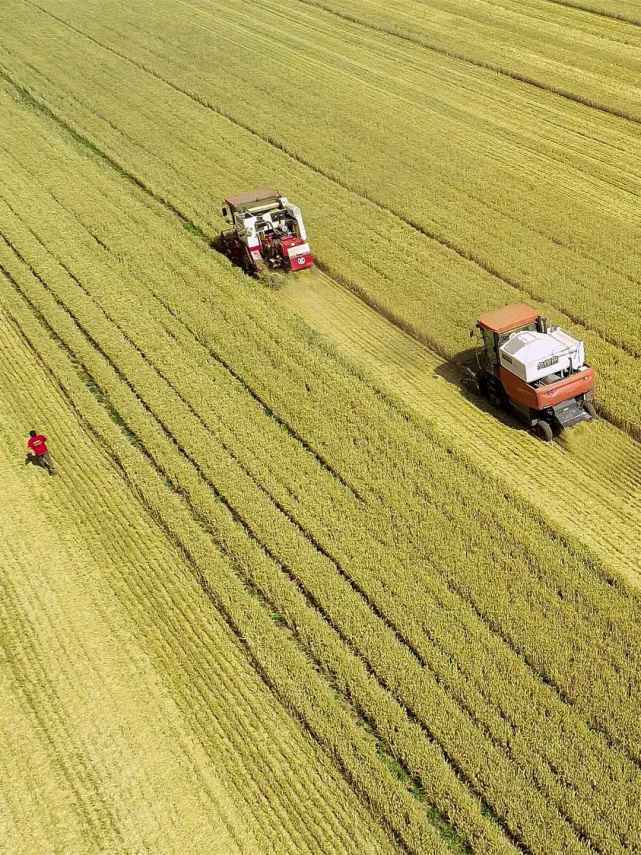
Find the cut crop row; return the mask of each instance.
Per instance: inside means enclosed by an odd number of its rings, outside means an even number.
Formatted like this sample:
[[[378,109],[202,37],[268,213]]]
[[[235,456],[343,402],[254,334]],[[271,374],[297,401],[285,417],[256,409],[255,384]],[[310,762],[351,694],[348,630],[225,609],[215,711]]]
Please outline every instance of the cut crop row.
[[[257,149],[243,158],[243,164],[260,162],[268,153],[273,172],[281,173],[300,186],[300,195],[317,237],[315,241],[322,258],[327,258],[331,269],[340,270],[342,279],[399,319],[401,323],[450,356],[465,345],[463,335],[470,323],[470,314],[488,307],[488,292],[492,305],[522,298],[517,289],[478,270],[437,243],[426,242],[424,234],[409,229],[391,213],[351,196],[345,207],[345,220],[336,219],[337,204],[346,191],[319,175],[288,159],[277,149],[262,151],[260,141],[251,142],[250,135],[203,111],[167,91],[154,79],[130,69],[140,79],[135,87],[111,83],[109,88],[135,101],[146,87],[150,90],[144,105],[132,103],[126,118],[121,104],[106,108],[111,122],[118,116],[118,125],[127,127],[127,134],[135,134],[133,123],[154,107],[159,96],[174,101],[171,113],[185,112],[184,128],[188,128],[192,147],[197,136],[196,125],[216,126],[214,137],[228,132],[229,140],[217,146],[218,157],[204,165],[190,153],[190,157],[181,156],[182,144],[169,149],[154,145],[154,161],[146,155],[141,162],[139,148],[123,154],[134,171],[149,174],[158,153],[174,163],[181,161],[180,171],[193,175],[214,171],[231,176],[238,170],[239,145],[244,134],[248,138],[242,146]],[[575,329],[571,321],[542,304],[543,311],[586,339],[592,360],[599,370],[601,401],[606,415],[636,433],[641,417],[632,412],[636,398],[632,391],[640,369],[637,361],[584,328]],[[108,146],[122,147],[126,140],[86,113],[82,118],[83,129],[106,144],[105,132],[110,138]],[[190,189],[182,191],[171,203],[192,212],[197,185],[192,177]],[[207,226],[212,206],[210,198],[196,219]],[[81,80],[69,85],[70,98],[83,97]],[[159,195],[176,194],[175,177],[161,190]],[[358,236],[358,207],[363,211],[365,233]],[[153,129],[147,122],[143,144],[149,149]],[[165,124],[159,114],[167,115],[166,108],[159,112],[156,128],[159,135]],[[100,67],[118,69],[118,59],[106,60]],[[66,121],[76,122],[68,114],[72,102],[68,98],[65,105]],[[330,198],[334,209],[331,216],[323,211]],[[399,233],[399,253],[389,235]],[[593,312],[592,317],[611,317],[611,313]],[[57,100],[55,92],[47,85],[47,96]],[[393,300],[387,282],[395,282]],[[231,169],[224,159],[232,160],[236,156],[235,165]],[[428,317],[424,314],[427,303],[433,307]],[[386,220],[389,224],[378,236],[377,232]],[[416,275],[417,268],[427,273],[419,279]],[[157,186],[159,175],[151,181]],[[92,90],[92,103],[97,94]],[[341,224],[349,221],[349,229]],[[444,292],[443,281],[449,284]],[[358,256],[366,250],[362,260]]]
[[[148,448],[143,455],[127,444],[107,413],[74,374],[72,363],[47,335],[46,329],[32,319],[5,276],[0,276],[0,282],[6,301],[34,349],[44,360],[69,398],[78,408],[79,415],[103,442],[105,449],[133,486],[138,497],[184,556],[209,597],[234,629],[236,637],[263,677],[294,715],[301,720],[334,757],[352,784],[385,824],[394,830],[410,851],[441,851],[442,845],[426,823],[421,809],[398,785],[372,754],[371,741],[336,701],[331,691],[287,638],[232,570],[232,565],[222,555],[189,510],[190,485],[182,484],[179,492],[166,489],[164,471],[148,464],[152,458]],[[108,392],[116,393],[120,382],[116,375]],[[175,464],[169,457],[162,462],[171,471]]]
[[[96,323],[94,319],[94,323],[91,326],[92,330],[96,331],[95,330],[97,324]],[[156,405],[156,409],[158,405],[162,406],[162,402],[160,401],[158,402],[160,403]],[[234,554],[236,554],[236,550],[233,550]],[[399,670],[397,669],[396,669],[394,670]]]

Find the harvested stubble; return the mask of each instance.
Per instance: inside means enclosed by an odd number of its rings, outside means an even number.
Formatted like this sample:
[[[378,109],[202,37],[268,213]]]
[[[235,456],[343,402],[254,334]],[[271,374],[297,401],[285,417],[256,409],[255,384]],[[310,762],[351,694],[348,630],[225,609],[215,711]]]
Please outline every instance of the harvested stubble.
[[[447,445],[379,394],[286,319],[279,319],[263,293],[249,291],[186,235],[170,241],[171,223],[142,203],[128,202],[117,181],[92,161],[62,149],[47,162],[54,199],[24,169],[5,174],[2,263],[14,284],[3,283],[7,300],[25,328],[32,305],[84,368],[145,453],[126,448],[138,479],[154,477],[146,501],[203,572],[204,544],[214,542],[232,559],[241,579],[283,615],[305,653],[354,703],[407,768],[421,779],[427,796],[479,851],[524,846],[540,852],[550,845],[581,852],[583,838],[621,852],[637,834],[638,817],[622,811],[612,799],[634,800],[638,782],[625,702],[629,669],[623,649],[626,626],[617,612],[637,609],[634,599],[609,587],[597,565],[556,537],[498,484],[449,451]],[[63,188],[70,171],[69,157],[78,183],[105,200],[99,216],[101,240],[109,246],[122,219],[155,235],[153,256],[135,258],[135,241],[122,241],[117,251],[97,250],[95,238],[81,225],[91,194]],[[322,701],[314,716],[279,670],[273,678],[263,658],[260,665],[290,709],[305,720],[322,743],[329,739]],[[54,364],[65,364],[54,344],[32,320],[30,342]],[[388,780],[387,795],[377,804],[382,818],[400,834],[393,807],[401,797]],[[356,787],[369,794],[370,784],[346,757],[338,751]],[[183,277],[199,284],[186,293],[171,259],[174,248],[184,260]],[[482,796],[510,836],[483,814],[467,787]],[[620,714],[603,721],[600,712],[616,693],[622,702]],[[582,746],[576,755],[557,739],[561,727]],[[597,667],[604,673],[603,696],[595,693],[590,679]],[[406,806],[415,822],[406,842],[419,846],[418,813]],[[595,795],[592,781],[596,769],[611,782]],[[66,388],[87,401],[81,377]],[[216,600],[219,567],[206,575]],[[546,609],[555,621],[553,633],[540,616]],[[315,415],[320,411],[334,414],[321,425]],[[574,644],[574,661],[567,663],[567,644]],[[239,420],[247,427],[237,435],[231,428]],[[190,260],[200,277],[187,276]],[[363,444],[362,423],[372,426]],[[108,448],[119,433],[112,424]],[[500,541],[487,525],[500,526]],[[238,343],[252,341],[251,352]]]
[[[104,450],[241,642],[235,642],[292,715],[313,734],[397,843],[412,851],[438,851],[446,845],[423,811],[380,760],[370,732],[420,785],[428,803],[474,851],[632,851],[640,838],[639,799],[639,656],[634,645],[641,603],[577,542],[570,543],[471,457],[379,390],[294,321],[182,229],[168,206],[206,233],[208,209],[247,169],[272,170],[283,180],[301,179],[326,265],[346,270],[352,286],[408,310],[423,284],[414,273],[400,299],[402,256],[409,251],[439,270],[421,296],[432,301],[436,316],[421,319],[423,337],[434,337],[442,351],[455,350],[462,318],[490,285],[498,301],[496,277],[479,273],[396,215],[313,169],[200,104],[212,97],[201,75],[193,97],[187,99],[138,67],[93,45],[105,62],[85,67],[73,40],[78,66],[54,67],[38,39],[16,25],[9,35],[8,73],[22,89],[5,87],[3,107],[12,120],[0,132],[6,162],[0,192],[0,289],[10,313],[85,426],[95,432]],[[186,86],[177,37],[168,60],[147,52],[161,19],[144,5],[146,32],[115,2],[109,27],[96,6],[92,32],[162,69]],[[311,845],[284,798],[278,818],[298,846]],[[551,452],[520,438],[516,463],[544,461]],[[507,441],[505,428],[471,413],[472,423],[498,443]],[[349,245],[380,246],[367,270],[364,256],[348,261]],[[198,638],[193,639],[189,680],[201,680]],[[41,102],[39,114],[13,104],[29,90]],[[68,30],[33,11],[53,41]],[[319,805],[316,834],[330,842],[333,834]],[[595,336],[597,356],[622,353]],[[332,206],[336,220],[323,236],[318,226]],[[405,252],[383,251],[392,233]],[[458,273],[444,298],[441,278]],[[213,130],[221,157],[208,156]],[[22,38],[32,53],[29,66],[22,59]],[[234,27],[222,14],[225,39]],[[595,301],[586,307],[603,324]]]
[[[169,0],[129,12],[123,3],[89,6],[92,19],[64,23],[65,8],[53,0],[46,4],[56,18],[35,10],[3,37],[12,62],[7,70],[67,123],[206,233],[211,233],[211,186],[241,186],[269,175],[295,189],[315,234],[315,246],[326,268],[449,358],[467,347],[466,331],[476,315],[487,308],[523,298],[533,300],[545,314],[585,339],[600,379],[599,400],[604,415],[641,438],[639,286],[634,260],[638,239],[635,210],[640,179],[630,169],[630,153],[638,147],[637,125],[493,73],[370,30],[365,40],[362,27],[303,6],[297,19],[280,28],[273,23],[274,9],[261,9],[238,30],[242,8],[223,9],[187,4],[197,13],[186,18],[183,5]],[[240,94],[234,78],[219,73],[230,50],[252,51],[254,73]],[[306,90],[304,122],[277,93],[293,87]],[[51,59],[50,45],[72,52],[77,61],[62,68]],[[270,88],[267,81],[291,72],[290,86]],[[274,59],[273,43],[293,61],[285,66]],[[197,45],[204,55],[196,68],[189,62]],[[393,180],[388,179],[389,162],[395,163]],[[102,58],[99,64],[89,61],[94,51]],[[586,140],[586,117],[593,131]],[[381,135],[380,115],[388,117]],[[362,107],[354,117],[353,99]],[[165,34],[171,20],[171,44]]]

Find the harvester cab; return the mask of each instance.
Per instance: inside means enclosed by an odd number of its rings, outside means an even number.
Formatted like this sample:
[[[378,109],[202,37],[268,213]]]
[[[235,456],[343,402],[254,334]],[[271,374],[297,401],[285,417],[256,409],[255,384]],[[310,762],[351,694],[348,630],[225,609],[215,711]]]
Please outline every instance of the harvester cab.
[[[222,213],[231,228],[222,232],[219,241],[221,250],[235,263],[242,267],[247,273],[256,274],[267,268],[295,271],[312,267],[313,257],[308,243],[306,230],[300,209],[277,191],[269,188],[262,188],[257,190],[226,198]]]
[[[547,441],[553,438],[555,432],[596,416],[592,401],[594,381],[593,370],[585,362],[584,344],[557,327],[548,325],[547,320],[526,304],[514,304],[481,315],[470,335],[479,330],[483,341],[476,353],[473,365],[465,367],[468,375],[473,378],[479,392],[497,407],[509,408],[540,437]]]

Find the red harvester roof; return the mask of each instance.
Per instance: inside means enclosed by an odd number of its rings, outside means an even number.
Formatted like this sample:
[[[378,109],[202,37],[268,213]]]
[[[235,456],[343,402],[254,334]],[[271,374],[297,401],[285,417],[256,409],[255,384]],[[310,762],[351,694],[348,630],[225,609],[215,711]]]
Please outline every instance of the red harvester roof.
[[[539,315],[537,311],[528,305],[523,303],[518,304],[512,304],[499,309],[481,314],[479,318],[479,324],[484,327],[496,333],[501,333],[508,332],[519,327],[525,326],[535,321]]]
[[[225,199],[226,203],[233,208],[237,208],[267,199],[281,196],[277,190],[263,187],[256,190],[243,193],[234,196],[230,196]]]

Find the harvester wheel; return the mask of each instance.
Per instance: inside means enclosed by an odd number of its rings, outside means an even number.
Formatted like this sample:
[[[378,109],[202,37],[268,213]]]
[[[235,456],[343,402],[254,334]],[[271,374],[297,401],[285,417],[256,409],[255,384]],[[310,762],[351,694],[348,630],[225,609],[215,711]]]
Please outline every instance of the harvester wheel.
[[[533,430],[536,436],[546,442],[552,441],[554,434],[551,425],[546,420],[538,420],[533,426]]]
[[[592,419],[597,419],[597,414],[594,405],[590,402],[584,402],[584,409]]]
[[[498,391],[494,388],[490,386],[487,397],[490,403],[494,408],[499,410],[504,409],[506,405],[506,401],[504,396]]]
[[[478,380],[479,390],[482,396],[485,397],[492,406],[497,409],[502,409],[506,408],[506,398],[503,390],[493,378],[485,376],[481,376]]]

